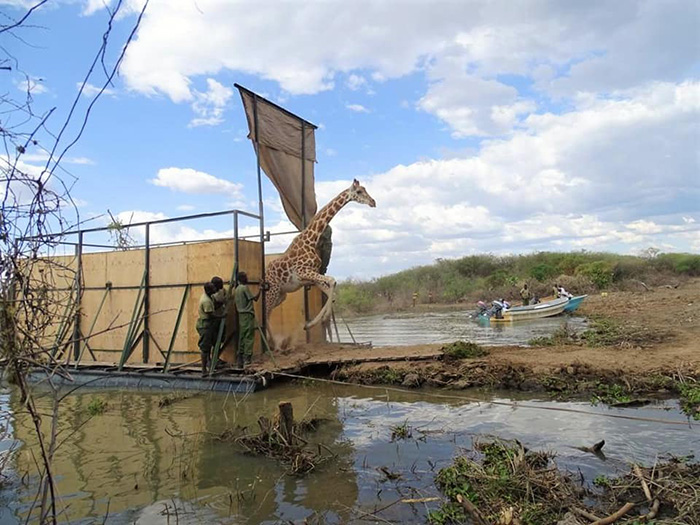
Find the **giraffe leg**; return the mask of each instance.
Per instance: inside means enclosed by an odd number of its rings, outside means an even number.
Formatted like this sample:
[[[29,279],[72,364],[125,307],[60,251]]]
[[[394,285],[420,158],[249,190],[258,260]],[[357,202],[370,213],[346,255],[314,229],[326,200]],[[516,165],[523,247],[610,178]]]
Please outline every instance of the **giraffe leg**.
[[[299,271],[299,277],[303,280],[305,284],[310,284],[319,287],[324,294],[328,297],[326,304],[317,315],[316,317],[305,325],[305,329],[309,329],[317,325],[320,321],[328,318],[332,310],[332,306],[334,297],[334,291],[336,284],[335,278],[325,275],[309,270],[308,271]]]
[[[281,287],[277,284],[272,284],[265,295],[265,306],[266,336],[268,344],[273,351],[277,348],[274,336],[272,332],[269,320],[270,318],[271,311],[282,303],[286,297],[286,293],[281,291]]]

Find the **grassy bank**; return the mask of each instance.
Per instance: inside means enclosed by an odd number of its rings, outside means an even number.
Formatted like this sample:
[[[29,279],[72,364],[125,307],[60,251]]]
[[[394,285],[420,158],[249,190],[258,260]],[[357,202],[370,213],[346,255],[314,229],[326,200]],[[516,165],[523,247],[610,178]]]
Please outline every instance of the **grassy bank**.
[[[700,255],[671,253],[658,255],[651,251],[644,256],[631,256],[583,251],[564,253],[543,252],[527,255],[497,256],[488,254],[469,256],[457,259],[439,259],[434,264],[413,268],[369,281],[347,281],[339,284],[336,306],[346,313],[364,314],[379,311],[398,310],[412,306],[413,294],[417,293],[417,304],[422,305],[432,303],[451,304],[503,297],[512,300],[519,299],[518,292],[524,283],[528,283],[533,293],[541,297],[549,295],[553,284],[558,283],[574,294],[592,293],[604,290],[641,290],[645,287],[673,284],[690,277],[700,276]]]

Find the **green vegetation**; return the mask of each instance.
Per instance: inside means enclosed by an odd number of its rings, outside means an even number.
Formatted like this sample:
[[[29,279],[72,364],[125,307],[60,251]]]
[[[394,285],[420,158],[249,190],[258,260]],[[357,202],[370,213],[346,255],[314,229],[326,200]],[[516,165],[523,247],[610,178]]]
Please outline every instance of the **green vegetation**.
[[[700,420],[700,384],[696,383],[690,383],[686,382],[680,384],[679,388],[680,396],[680,404],[682,411],[696,420]]]
[[[400,309],[411,307],[413,293],[418,292],[417,304],[428,304],[432,293],[432,302],[447,304],[499,297],[519,301],[518,290],[527,281],[533,294],[542,297],[550,295],[552,285],[557,282],[573,293],[592,293],[605,289],[617,289],[625,286],[640,289],[639,280],[652,287],[687,277],[700,276],[700,255],[671,253],[658,255],[658,250],[649,249],[642,256],[632,256],[582,251],[565,253],[543,252],[526,255],[497,256],[489,254],[469,256],[457,259],[438,259],[434,264],[416,267],[369,281],[348,281],[340,283],[337,290],[337,305],[342,311],[364,314],[383,309]]]
[[[473,342],[456,341],[442,347],[441,350],[446,360],[453,360],[483,357],[489,354],[488,350]]]
[[[410,439],[412,436],[412,428],[406,420],[403,424],[392,427],[391,440],[393,442],[397,440],[404,439]]]
[[[95,416],[100,415],[104,413],[107,407],[107,403],[103,399],[95,397],[91,399],[86,409],[90,416]]]
[[[558,346],[568,344],[576,343],[579,341],[579,337],[567,322],[564,325],[560,327],[550,336],[544,336],[532,338],[528,341],[528,345],[533,346]]]
[[[628,502],[646,502],[644,486],[651,487],[657,502],[658,515],[643,520],[636,516],[647,511],[642,504],[623,519],[619,523],[700,523],[700,464],[688,463],[686,459],[674,457],[667,461],[657,461],[653,467],[633,466],[627,474],[613,478],[600,475],[593,480],[594,490],[588,488],[579,477],[559,470],[553,463],[551,455],[544,452],[528,451],[519,441],[503,441],[476,442],[473,451],[454,459],[453,463],[438,472],[434,482],[446,499],[440,507],[429,514],[429,523],[441,525],[465,523],[518,523],[528,525],[557,523],[574,509],[582,509],[599,516],[609,516]],[[460,499],[471,504],[459,504]],[[642,486],[641,477],[648,485]]]
[[[599,382],[596,385],[594,393],[591,402],[594,404],[602,403],[610,405],[621,403],[629,403],[632,399],[627,388],[619,384],[604,384]]]
[[[608,477],[604,475],[598,475],[593,481],[593,485],[603,488],[608,487],[611,485],[611,479]]]
[[[563,516],[562,503],[574,497],[576,488],[574,482],[550,467],[550,457],[547,453],[526,451],[519,442],[496,441],[477,444],[473,456],[458,456],[451,465],[440,470],[435,480],[436,485],[449,500],[438,509],[429,514],[429,521],[434,524],[466,523],[468,517],[463,508],[456,501],[459,496],[472,502],[487,523],[498,523],[505,512],[519,518],[520,522],[527,525],[554,523]]]
[[[646,327],[637,325],[633,322],[624,323],[602,316],[592,316],[592,321],[591,328],[585,331],[581,336],[589,346],[595,347],[612,346],[626,347],[635,346],[643,347],[655,343],[659,343],[668,340],[671,336],[669,332],[659,329],[650,330]]]
[[[400,384],[404,378],[404,372],[398,370],[394,368],[385,365],[373,370],[369,371],[367,381],[370,384]]]

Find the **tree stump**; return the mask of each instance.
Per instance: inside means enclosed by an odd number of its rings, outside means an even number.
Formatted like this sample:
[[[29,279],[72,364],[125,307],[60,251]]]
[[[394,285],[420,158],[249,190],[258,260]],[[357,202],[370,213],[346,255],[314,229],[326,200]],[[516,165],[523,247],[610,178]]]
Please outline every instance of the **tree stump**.
[[[293,445],[293,428],[294,424],[293,409],[291,402],[279,402],[279,430],[289,446]]]

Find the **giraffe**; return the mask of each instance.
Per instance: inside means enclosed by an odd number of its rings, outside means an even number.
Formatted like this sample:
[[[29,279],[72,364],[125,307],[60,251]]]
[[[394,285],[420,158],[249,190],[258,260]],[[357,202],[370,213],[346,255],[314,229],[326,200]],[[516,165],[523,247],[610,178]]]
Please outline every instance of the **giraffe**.
[[[297,235],[283,255],[272,262],[266,270],[266,281],[269,286],[265,296],[265,312],[269,320],[270,311],[284,301],[287,293],[293,292],[305,285],[316,285],[328,298],[325,305],[313,320],[307,323],[304,328],[308,329],[323,321],[327,320],[331,313],[336,282],[333,277],[318,273],[322,261],[317,250],[319,237],[332,219],[348,202],[354,201],[374,208],[377,204],[360,183],[355,179],[350,187],[339,194],[321,209],[301,233]]]

